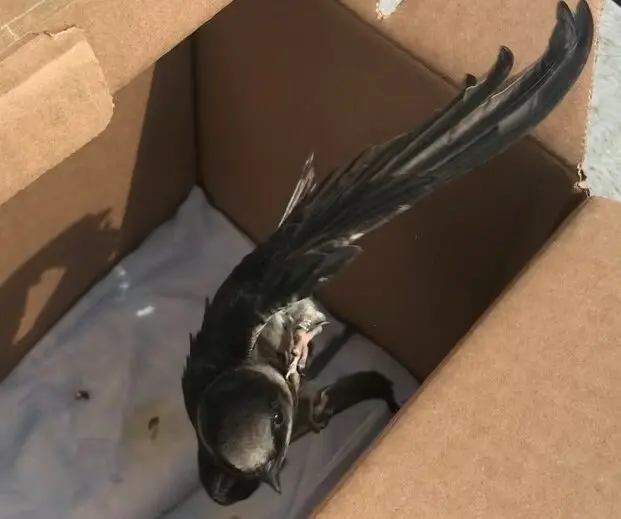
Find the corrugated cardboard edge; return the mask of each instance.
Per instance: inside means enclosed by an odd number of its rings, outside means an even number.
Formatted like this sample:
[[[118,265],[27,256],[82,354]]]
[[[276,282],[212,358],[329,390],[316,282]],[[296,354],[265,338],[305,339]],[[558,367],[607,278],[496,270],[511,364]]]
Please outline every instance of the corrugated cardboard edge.
[[[600,30],[601,20],[605,2],[601,2],[598,7],[593,13],[596,25],[592,50],[593,57],[591,61],[589,72],[591,76],[591,79],[588,91],[588,97],[586,105],[586,120],[583,132],[581,144],[582,150],[582,157],[577,167],[579,178],[575,186],[576,190],[580,190],[586,193],[587,197],[591,194],[588,185],[588,176],[584,169],[586,157],[589,131],[592,112],[592,108],[595,74],[600,56],[601,32]]]
[[[114,105],[103,71],[91,47],[80,30],[76,28],[69,28],[55,34],[39,34],[26,43],[0,63],[0,119],[4,127],[0,135],[0,204],[4,203],[101,133],[108,125],[112,116]]]

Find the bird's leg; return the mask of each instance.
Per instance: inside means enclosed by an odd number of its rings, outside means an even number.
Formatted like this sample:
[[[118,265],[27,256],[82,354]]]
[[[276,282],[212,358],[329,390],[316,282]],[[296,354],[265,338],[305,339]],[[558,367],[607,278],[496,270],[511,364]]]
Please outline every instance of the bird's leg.
[[[319,391],[310,389],[309,382],[303,386],[302,393],[299,399],[295,417],[291,440],[293,442],[311,432],[318,433],[328,425],[329,417],[326,419],[325,407],[329,405],[327,392],[323,389]],[[316,418],[315,416],[318,410],[321,412],[322,416]]]
[[[330,403],[327,388],[325,388],[318,392],[311,406],[309,417],[309,426],[313,432],[318,433],[325,428],[326,428],[335,410],[329,405]]]
[[[305,386],[298,405],[294,422],[294,428],[291,441],[297,440],[309,432],[318,433],[328,425],[332,417],[358,404],[368,400],[383,400],[392,414],[396,413],[400,407],[394,396],[392,382],[379,372],[373,371],[361,371],[342,377],[333,383],[317,391],[313,391],[308,382]]]
[[[299,327],[294,334],[294,351],[296,348],[299,352],[298,368],[301,370],[305,369],[307,363],[310,349],[312,345],[312,341],[317,335],[323,331],[323,326],[326,322],[322,322],[312,327],[311,329],[307,331],[303,328]]]
[[[312,339],[322,332],[326,321],[322,321],[318,323],[312,323],[304,322],[297,324],[296,328],[293,333],[291,350],[287,374],[287,379],[292,373],[303,371],[307,363]]]

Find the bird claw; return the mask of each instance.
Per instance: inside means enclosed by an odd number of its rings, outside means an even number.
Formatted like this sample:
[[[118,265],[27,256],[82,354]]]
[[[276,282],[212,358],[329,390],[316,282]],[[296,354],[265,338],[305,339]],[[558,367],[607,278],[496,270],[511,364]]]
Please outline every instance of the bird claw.
[[[296,344],[291,351],[291,358],[289,362],[287,372],[285,377],[288,381],[292,375],[296,373],[300,373],[303,368],[302,363],[302,353]]]
[[[292,334],[292,346],[290,352],[291,357],[288,366],[287,372],[285,377],[288,381],[292,375],[297,372],[299,376],[304,376],[305,371],[311,347],[312,341],[318,334],[322,332],[323,328],[327,323],[326,319],[316,323],[301,322]]]
[[[310,407],[308,420],[310,429],[317,434],[326,428],[332,415],[331,411],[327,406],[329,403],[328,395],[326,391],[321,391],[318,395],[318,400],[312,403],[314,404]]]
[[[298,367],[296,362],[292,362],[289,366],[288,370],[285,376],[285,380],[289,381],[291,377],[292,376],[296,373],[299,372]]]

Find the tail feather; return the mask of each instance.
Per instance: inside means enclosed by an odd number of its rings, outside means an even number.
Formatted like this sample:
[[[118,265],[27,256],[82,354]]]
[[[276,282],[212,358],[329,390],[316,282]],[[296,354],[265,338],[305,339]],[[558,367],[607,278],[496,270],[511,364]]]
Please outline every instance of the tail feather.
[[[509,48],[502,46],[499,51],[496,62],[481,82],[475,76],[467,75],[464,82],[464,87],[458,96],[438,115],[427,124],[414,132],[408,140],[413,141],[407,147],[406,152],[399,155],[387,154],[388,158],[394,160],[379,164],[380,168],[391,167],[405,167],[406,163],[395,160],[400,156],[402,160],[422,154],[443,135],[454,130],[455,122],[466,117],[476,111],[479,106],[485,101],[504,83],[512,69],[514,62],[514,57],[512,52]]]
[[[586,3],[582,2],[578,5],[576,18],[574,19],[566,4],[560,3],[558,9],[558,22],[552,35],[548,49],[544,56],[504,89],[490,99],[491,111],[495,112],[496,120],[493,126],[485,129],[486,121],[480,121],[472,131],[474,138],[469,135],[455,144],[458,148],[455,153],[445,155],[444,160],[438,162],[430,173],[443,169],[443,173],[445,177],[453,173],[470,170],[504,149],[539,123],[560,103],[579,76],[589,56],[593,34],[593,19]]]
[[[290,222],[283,221],[283,226],[293,225],[305,227],[296,231],[300,247],[311,249],[337,237],[348,237],[351,241],[385,223],[440,186],[470,171],[503,151],[544,119],[562,100],[578,78],[589,56],[593,37],[593,19],[589,8],[584,0],[579,3],[575,18],[565,2],[558,3],[557,22],[546,50],[539,60],[506,84],[507,78],[513,65],[513,55],[509,49],[502,47],[495,64],[481,83],[468,76],[465,87],[451,104],[422,127],[413,132],[399,136],[384,144],[364,150],[349,166],[328,176],[317,186],[307,190],[307,195],[289,210]]]
[[[315,185],[314,154],[311,154],[306,161],[302,169],[301,175],[296,185],[279,223],[278,228],[289,217],[293,209],[314,189]]]
[[[368,165],[372,163],[375,171],[382,172],[395,157],[402,156],[407,147],[410,154],[417,151],[411,149],[413,142],[418,144],[418,149],[423,149],[426,145],[452,125],[455,118],[473,109],[502,83],[513,65],[513,56],[509,48],[503,47],[494,66],[484,81],[479,84],[474,76],[468,75],[465,81],[465,87],[457,97],[434,118],[412,132],[397,136],[384,144],[364,150],[345,167],[334,172],[324,179],[319,189],[322,193],[321,205],[331,208],[330,216],[348,218],[342,210],[349,200],[343,196],[347,190],[347,186],[365,182],[365,176],[369,176]],[[301,176],[280,222],[279,227],[289,218],[289,224],[297,226],[302,218],[321,226],[321,220],[310,216],[305,198],[318,188],[314,182],[314,157],[312,153],[306,162]],[[370,210],[366,198],[359,198],[357,206]],[[378,203],[382,206],[380,197],[368,192],[372,199],[370,202]],[[301,207],[302,211],[294,212]]]
[[[451,103],[420,128],[363,151],[346,167],[335,171],[316,184],[314,177],[313,155],[306,162],[277,231],[242,261],[216,293],[207,328],[227,339],[243,333],[242,343],[252,349],[256,336],[272,315],[298,300],[309,297],[320,284],[334,276],[361,251],[353,243],[367,233],[389,221],[432,192],[486,162],[507,148],[543,120],[562,100],[572,87],[584,68],[591,50],[594,30],[592,14],[585,0],[580,0],[575,17],[564,1],[558,4],[557,21],[545,52],[534,64],[509,80],[514,60],[510,49],[501,48],[494,65],[480,82],[468,75],[462,90]]]
[[[566,4],[559,4],[558,13],[559,22],[551,38],[550,50],[543,59],[528,70],[532,78],[530,83],[510,85],[507,90],[521,91],[520,97],[516,96],[515,108],[507,112],[494,130],[495,137],[509,143],[513,142],[545,118],[564,98],[568,91],[578,78],[588,58],[593,38],[593,21],[591,13],[586,2],[582,1],[578,5],[575,21]],[[456,156],[442,167],[465,169],[469,167],[469,161],[479,163],[491,154],[495,154],[496,143],[489,137],[478,142],[470,157],[464,156]],[[567,57],[559,63],[554,62],[554,54],[565,53]],[[529,119],[530,113],[538,113],[538,120],[533,124]],[[509,91],[498,94],[508,96],[513,94]]]

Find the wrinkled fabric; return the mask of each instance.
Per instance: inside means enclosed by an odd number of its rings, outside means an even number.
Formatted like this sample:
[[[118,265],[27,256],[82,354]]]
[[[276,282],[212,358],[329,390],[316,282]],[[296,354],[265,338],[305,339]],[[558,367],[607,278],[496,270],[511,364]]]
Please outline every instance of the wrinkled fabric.
[[[253,246],[224,216],[209,205],[201,191],[195,187],[174,218],[157,229],[134,253],[124,259],[68,312],[0,386],[0,519],[153,519],[226,518],[304,518],[391,418],[383,402],[366,402],[336,417],[320,435],[308,435],[293,446],[282,475],[283,493],[279,496],[263,485],[249,500],[224,509],[210,501],[199,487],[196,463],[196,439],[184,411],[180,379],[189,345],[188,336],[200,327],[205,296],[212,296],[227,274]],[[329,382],[348,372],[364,369],[377,369],[394,381],[398,400],[406,400],[418,386],[409,373],[379,348],[360,336],[354,336],[322,373],[318,382]],[[343,328],[333,322],[318,342],[319,346]],[[89,398],[77,398],[77,392],[88,392]]]

